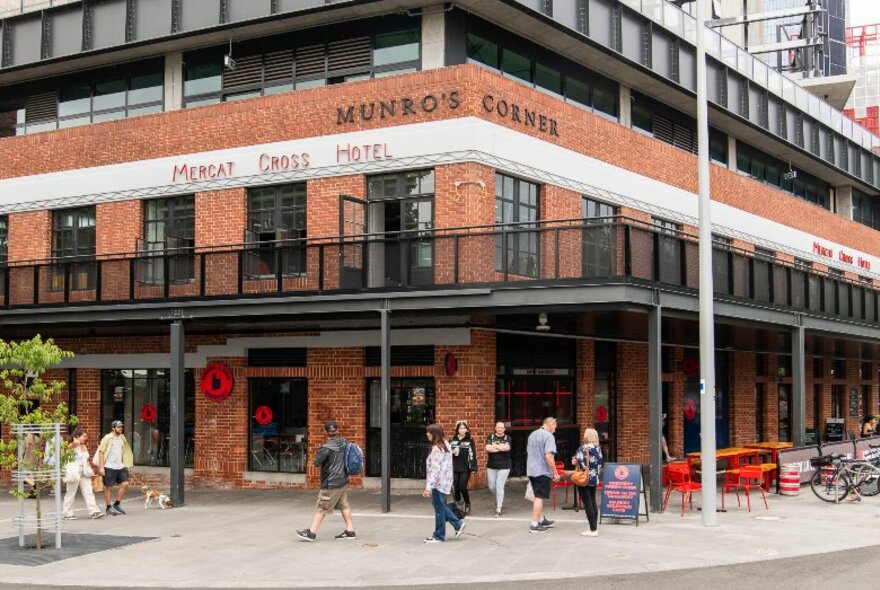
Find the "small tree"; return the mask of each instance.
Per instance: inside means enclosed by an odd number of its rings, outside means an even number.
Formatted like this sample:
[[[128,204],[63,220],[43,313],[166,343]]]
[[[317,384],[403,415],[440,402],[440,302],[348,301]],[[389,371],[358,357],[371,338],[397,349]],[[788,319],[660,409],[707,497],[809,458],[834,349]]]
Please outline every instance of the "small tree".
[[[40,377],[50,368],[58,364],[65,358],[74,356],[72,352],[61,350],[51,338],[45,341],[38,335],[29,340],[18,342],[7,342],[0,339],[0,424],[7,425],[7,439],[0,439],[0,467],[7,469],[19,469],[38,472],[54,471],[55,467],[44,462],[44,451],[47,441],[52,440],[54,432],[48,425],[54,423],[63,423],[75,424],[76,420],[73,416],[68,417],[68,406],[59,400],[51,410],[47,409],[52,401],[65,387],[65,382],[56,380],[47,383]],[[18,456],[18,441],[9,427],[16,424],[44,425],[33,444],[33,452],[19,463]],[[36,539],[37,550],[42,548],[40,491],[53,485],[51,478],[36,478],[33,484],[36,501],[37,532]],[[61,457],[56,459],[62,466],[74,457],[65,442],[62,446]],[[18,498],[24,495],[14,489],[10,493]]]

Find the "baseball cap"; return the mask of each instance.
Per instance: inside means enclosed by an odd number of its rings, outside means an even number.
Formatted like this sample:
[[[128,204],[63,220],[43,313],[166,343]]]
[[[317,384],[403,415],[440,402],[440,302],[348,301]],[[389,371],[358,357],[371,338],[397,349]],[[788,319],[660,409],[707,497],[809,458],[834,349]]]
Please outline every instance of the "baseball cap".
[[[115,428],[120,426],[124,426],[123,422],[119,420],[113,420],[111,424],[111,428]]]
[[[338,430],[338,426],[336,422],[332,420],[327,420],[324,425],[324,431],[327,433],[336,433]]]

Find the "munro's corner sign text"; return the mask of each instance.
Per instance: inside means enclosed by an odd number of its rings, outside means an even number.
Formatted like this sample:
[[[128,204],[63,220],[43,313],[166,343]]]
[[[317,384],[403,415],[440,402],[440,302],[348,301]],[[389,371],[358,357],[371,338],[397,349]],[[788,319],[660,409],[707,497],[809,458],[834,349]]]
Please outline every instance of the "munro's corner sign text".
[[[461,103],[458,90],[430,93],[425,95],[382,99],[378,101],[343,106],[336,109],[336,121],[337,125],[353,124],[359,122],[364,122],[376,119],[382,120],[413,115],[420,113],[431,113],[439,108],[456,109]]]
[[[494,113],[499,117],[513,121],[526,127],[530,127],[538,130],[539,132],[548,134],[552,136],[559,136],[557,121],[543,114],[509,101],[487,94],[482,98],[482,105],[485,111],[489,113]]]

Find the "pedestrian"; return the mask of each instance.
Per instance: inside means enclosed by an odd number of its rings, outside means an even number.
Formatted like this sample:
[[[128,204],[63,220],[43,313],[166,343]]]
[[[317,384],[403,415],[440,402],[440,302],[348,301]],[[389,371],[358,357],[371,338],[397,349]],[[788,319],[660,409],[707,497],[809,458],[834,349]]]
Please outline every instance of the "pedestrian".
[[[443,430],[441,425],[435,423],[428,426],[426,430],[426,437],[432,448],[426,462],[426,486],[422,497],[431,498],[435,514],[435,529],[432,535],[424,539],[424,543],[434,543],[445,542],[446,530],[446,522],[451,523],[455,531],[455,538],[461,536],[465,526],[465,522],[457,517],[450,509],[447,504],[447,496],[452,488],[453,470],[452,450],[445,439]]]
[[[111,424],[111,432],[103,437],[98,448],[98,461],[99,473],[103,479],[106,514],[115,516],[127,514],[121,505],[129,485],[130,471],[133,465],[133,454],[132,449],[123,433],[124,425],[121,420],[114,420]],[[112,490],[113,486],[118,486],[116,501],[111,506]]]
[[[348,475],[345,468],[345,451],[348,441],[339,435],[338,423],[329,419],[324,425],[326,441],[316,453],[313,463],[316,467],[320,467],[321,479],[315,514],[310,528],[297,530],[296,535],[303,541],[314,542],[318,531],[326,515],[337,509],[340,511],[345,524],[345,529],[334,537],[338,540],[357,540],[348,497]]]
[[[488,454],[487,467],[488,486],[490,491],[495,497],[495,517],[500,517],[502,513],[506,483],[512,466],[511,451],[511,437],[506,433],[505,422],[496,422],[493,433],[486,438],[486,450]]]
[[[87,440],[87,433],[80,427],[76,427],[72,434],[69,448],[75,452],[74,459],[65,468],[66,491],[63,503],[63,511],[64,519],[75,521],[76,517],[72,509],[77,490],[81,491],[91,518],[96,519],[103,517],[105,513],[98,509],[92,487],[92,478],[94,474],[89,463],[90,457],[86,444]]]
[[[576,486],[583,503],[588,521],[589,529],[581,533],[581,536],[593,537],[598,536],[597,526],[598,514],[596,500],[596,495],[603,458],[598,433],[595,429],[589,428],[584,431],[583,442],[572,461],[575,466],[586,472],[588,476],[586,486]]]
[[[464,503],[464,515],[470,514],[471,506],[468,485],[471,474],[477,470],[476,445],[468,427],[467,420],[458,420],[455,426],[455,434],[450,442],[453,458],[453,475],[454,497],[457,506],[463,499]]]
[[[677,459],[671,455],[669,449],[665,432],[667,423],[666,421],[667,415],[662,413],[661,432],[661,448],[666,462],[671,462]]]
[[[543,533],[553,526],[556,522],[546,518],[543,513],[543,501],[550,498],[552,481],[561,481],[562,477],[557,474],[555,462],[556,444],[554,436],[557,424],[556,418],[550,417],[544,419],[542,426],[530,434],[527,443],[527,474],[534,496],[531,521],[529,529],[529,533]]]
[[[878,418],[872,415],[868,415],[864,417],[864,418],[861,430],[861,437],[870,437],[874,436],[877,432]]]

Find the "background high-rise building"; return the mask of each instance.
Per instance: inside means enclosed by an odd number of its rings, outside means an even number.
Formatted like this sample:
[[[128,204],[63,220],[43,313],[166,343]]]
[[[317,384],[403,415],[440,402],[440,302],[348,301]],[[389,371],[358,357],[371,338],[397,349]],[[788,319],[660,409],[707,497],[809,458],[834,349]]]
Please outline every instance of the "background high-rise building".
[[[843,113],[877,135],[880,130],[880,74],[880,24],[867,24],[847,28],[847,48],[851,72],[855,75],[857,82]]]

